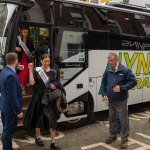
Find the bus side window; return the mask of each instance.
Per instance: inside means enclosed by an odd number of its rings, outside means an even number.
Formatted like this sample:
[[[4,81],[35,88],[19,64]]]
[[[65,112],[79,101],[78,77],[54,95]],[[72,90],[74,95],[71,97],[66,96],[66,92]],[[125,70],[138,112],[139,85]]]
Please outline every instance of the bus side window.
[[[145,36],[145,32],[143,26],[144,23],[145,25],[145,18],[144,16],[132,13],[123,12],[119,11],[110,11],[112,12],[108,13],[108,24],[110,31],[110,32],[118,34],[118,33],[123,34],[133,35],[138,36]]]
[[[149,16],[145,16],[145,18],[146,22],[144,26],[143,24],[147,37],[149,37],[150,39],[150,17]]]

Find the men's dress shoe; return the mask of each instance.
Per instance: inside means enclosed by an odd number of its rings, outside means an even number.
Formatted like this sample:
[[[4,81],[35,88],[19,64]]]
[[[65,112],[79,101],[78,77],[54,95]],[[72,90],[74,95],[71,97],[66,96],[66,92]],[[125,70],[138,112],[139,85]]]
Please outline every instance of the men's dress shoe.
[[[39,138],[38,140],[36,137],[35,142],[38,146],[43,147],[44,145],[43,141]]]
[[[113,137],[109,137],[108,140],[107,138],[105,143],[107,144],[111,144],[112,142],[117,140],[117,136]]]
[[[22,150],[18,147],[13,147],[12,150]]]
[[[51,143],[50,148],[50,150],[61,150],[61,147],[60,149],[59,145],[54,144],[56,143]]]
[[[120,146],[121,149],[126,149],[128,147],[127,142],[128,144],[128,139],[124,140],[122,140]]]

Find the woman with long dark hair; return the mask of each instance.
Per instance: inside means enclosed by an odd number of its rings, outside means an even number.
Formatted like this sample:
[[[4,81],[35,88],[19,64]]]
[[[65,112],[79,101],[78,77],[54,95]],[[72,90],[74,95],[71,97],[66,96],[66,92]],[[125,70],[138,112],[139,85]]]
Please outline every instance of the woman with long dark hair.
[[[29,83],[34,86],[34,92],[30,103],[24,118],[24,126],[31,129],[35,129],[36,134],[35,143],[39,146],[44,146],[44,144],[40,137],[40,130],[49,130],[50,132],[51,141],[50,150],[60,150],[60,148],[59,146],[55,144],[55,136],[57,124],[57,121],[60,116],[60,113],[57,108],[56,101],[54,102],[49,103],[49,105],[48,106],[44,106],[42,103],[42,100],[46,91],[47,88],[49,88],[49,90],[55,90],[60,87],[59,86],[56,82],[56,71],[52,69],[49,67],[50,63],[50,60],[49,55],[45,54],[41,56],[41,62],[42,66],[40,67],[36,67],[34,71],[33,69],[33,65],[31,62],[29,65]]]
[[[28,27],[21,27],[20,29],[20,33],[18,37],[18,40],[16,45],[16,49],[15,49],[18,55],[19,63],[24,66],[24,70],[21,71],[18,75],[18,77],[22,87],[22,91],[23,95],[26,95],[25,89],[27,85],[29,77],[29,74],[28,63],[32,61],[32,56],[31,52],[35,51],[35,49],[33,45],[33,43],[30,37],[30,31]]]

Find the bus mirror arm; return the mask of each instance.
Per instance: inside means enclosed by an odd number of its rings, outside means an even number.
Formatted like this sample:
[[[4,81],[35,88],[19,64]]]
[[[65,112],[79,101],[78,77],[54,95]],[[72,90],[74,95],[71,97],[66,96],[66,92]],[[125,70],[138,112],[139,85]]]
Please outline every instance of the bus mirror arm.
[[[54,60],[57,65],[60,65],[63,60],[61,56],[57,56],[59,57],[55,57]]]

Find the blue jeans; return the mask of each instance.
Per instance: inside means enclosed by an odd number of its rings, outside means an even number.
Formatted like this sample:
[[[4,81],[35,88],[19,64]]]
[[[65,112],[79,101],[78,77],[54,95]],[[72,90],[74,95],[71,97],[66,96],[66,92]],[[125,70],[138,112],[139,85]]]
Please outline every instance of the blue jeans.
[[[1,113],[3,127],[2,140],[3,146],[3,150],[12,150],[12,137],[15,130],[17,126],[18,119],[16,114],[14,113]]]

